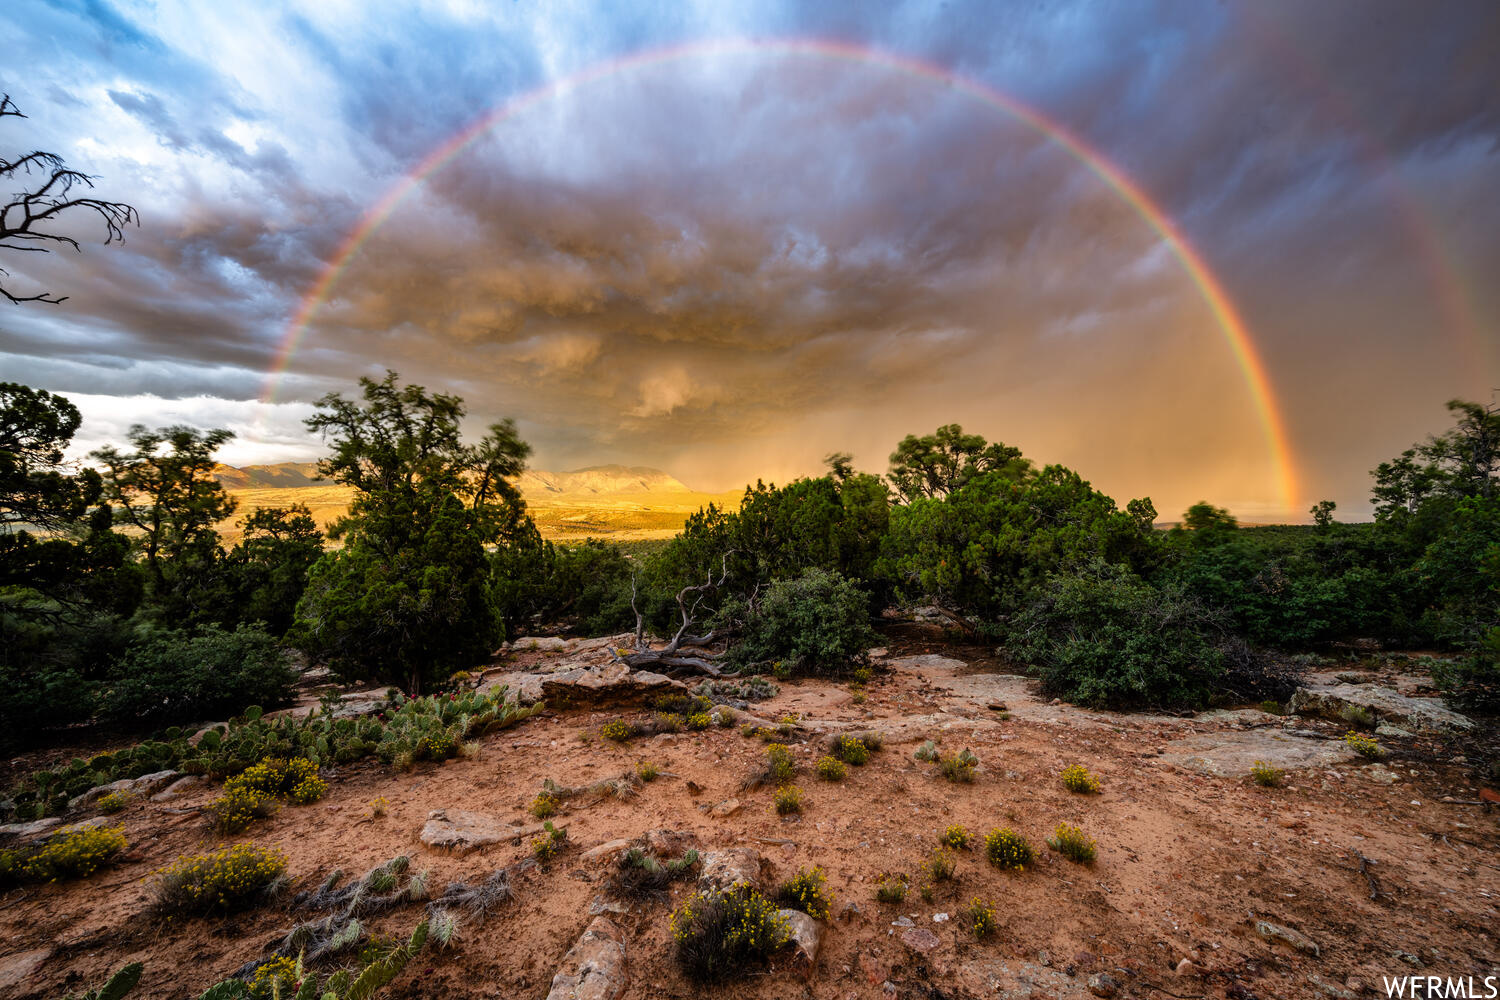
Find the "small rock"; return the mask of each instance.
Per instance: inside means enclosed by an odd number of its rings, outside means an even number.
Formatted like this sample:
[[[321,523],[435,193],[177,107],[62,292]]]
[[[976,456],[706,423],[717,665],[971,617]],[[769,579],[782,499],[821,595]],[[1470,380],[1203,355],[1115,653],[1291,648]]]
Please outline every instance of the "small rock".
[[[1191,974],[1194,970],[1194,964],[1190,958],[1185,957],[1180,960],[1175,969],[1177,975],[1184,976]]]
[[[719,818],[726,818],[735,814],[742,808],[742,802],[737,798],[731,798],[720,802],[713,807],[710,811],[710,815]]]
[[[1298,931],[1258,919],[1254,924],[1255,931],[1261,936],[1269,941],[1285,943],[1296,950],[1319,958],[1321,948],[1309,938]]]
[[[702,856],[703,868],[699,881],[702,887],[726,892],[740,886],[758,887],[762,862],[759,853],[752,848],[729,848],[708,852]]]
[[[50,831],[61,824],[61,819],[56,817],[48,817],[24,823],[11,824],[0,826],[0,838],[13,838],[22,842],[33,840]]]
[[[908,917],[904,916],[900,916],[890,924],[894,927],[909,928],[914,926],[913,921]]]
[[[540,824],[522,827],[508,826],[492,815],[462,810],[435,810],[429,813],[428,820],[420,832],[419,838],[423,844],[433,849],[462,854],[499,843],[514,842],[539,833],[545,828]],[[556,828],[564,828],[567,823],[555,823]]]
[[[1106,998],[1113,997],[1119,990],[1120,983],[1107,973],[1098,973],[1090,976],[1087,982],[1090,992],[1099,997]]]
[[[924,928],[909,927],[903,931],[900,937],[903,944],[919,954],[926,955],[941,946],[941,940],[932,932]]]
[[[1423,968],[1423,962],[1416,955],[1400,950],[1392,951],[1392,957],[1404,962],[1414,967],[1419,968]]]
[[[1355,1000],[1355,994],[1332,983],[1327,982],[1315,974],[1309,974],[1308,979],[1309,983],[1325,994],[1337,1000]]]
[[[628,914],[632,908],[626,903],[607,899],[602,896],[595,896],[588,908],[588,913],[591,917],[605,914],[624,915]]]
[[[1038,964],[1044,967],[1051,967],[1052,962],[1049,952],[1045,950],[1041,950],[1038,954]]]
[[[838,917],[839,921],[864,920],[864,915],[862,910],[856,902],[847,901],[839,911]]]
[[[585,851],[579,857],[580,862],[587,864],[592,864],[602,861],[608,861],[629,847],[630,841],[622,838],[613,840],[600,844]]]
[[[937,923],[945,922],[950,919],[950,915],[945,912],[933,913],[932,920]]]

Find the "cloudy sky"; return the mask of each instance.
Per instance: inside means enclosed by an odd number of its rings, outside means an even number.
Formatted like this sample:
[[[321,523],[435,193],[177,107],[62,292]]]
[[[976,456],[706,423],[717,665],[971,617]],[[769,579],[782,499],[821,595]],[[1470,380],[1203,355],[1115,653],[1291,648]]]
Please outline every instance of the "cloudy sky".
[[[321,448],[300,426],[318,396],[384,370],[467,398],[475,423],[515,416],[545,469],[614,462],[657,466],[704,490],[812,473],[836,449],[879,472],[897,439],[950,421],[1077,469],[1119,500],[1150,494],[1166,517],[1203,498],[1251,518],[1304,516],[1310,502],[1329,496],[1351,517],[1368,512],[1368,469],[1444,424],[1446,399],[1492,397],[1500,365],[1500,4],[1468,2],[889,3],[276,2],[21,0],[0,7],[7,54],[0,86],[29,117],[0,119],[0,158],[42,147],[97,177],[98,193],[140,209],[124,246],[101,247],[93,221],[77,219],[82,254],[0,255],[8,290],[67,294],[63,305],[0,305],[0,377],[68,394],[84,409],[83,447],[118,438],[131,422],[231,427],[240,436],[221,456],[234,464],[315,457]],[[1295,483],[1289,505],[1250,378],[1184,256],[1200,259],[1243,321],[1284,427]],[[1110,173],[1139,189],[1154,210],[1125,198]]]

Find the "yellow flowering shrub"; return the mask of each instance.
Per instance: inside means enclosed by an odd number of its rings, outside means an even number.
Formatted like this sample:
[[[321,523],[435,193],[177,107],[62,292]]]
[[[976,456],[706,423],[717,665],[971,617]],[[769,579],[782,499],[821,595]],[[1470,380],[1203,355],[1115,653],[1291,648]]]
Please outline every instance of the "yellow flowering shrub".
[[[800,813],[802,809],[802,792],[796,785],[785,785],[778,788],[774,795],[774,807],[776,812],[781,815]]]
[[[780,904],[786,907],[803,911],[815,919],[826,920],[832,908],[833,896],[828,887],[824,871],[821,866],[815,866],[811,869],[800,869],[796,875],[779,886],[777,899]]]
[[[545,819],[555,814],[559,804],[557,798],[544,790],[534,798],[529,809],[532,815],[539,819]]]
[[[285,854],[279,849],[268,849],[249,844],[240,844],[211,853],[184,856],[158,873],[157,898],[159,908],[168,913],[199,914],[230,912],[248,907],[266,895],[271,888],[283,878],[287,864]]]
[[[843,781],[847,774],[847,769],[844,763],[833,756],[826,755],[819,759],[816,765],[816,773],[820,779],[833,782]]]
[[[1285,771],[1261,761],[1256,761],[1251,767],[1251,776],[1255,784],[1265,787],[1276,787],[1281,784]]]
[[[1359,755],[1368,759],[1378,759],[1384,756],[1384,751],[1376,739],[1367,735],[1351,730],[1343,738],[1344,742]]]
[[[120,792],[112,792],[98,799],[97,806],[101,813],[108,814],[118,813],[128,805],[132,798],[128,793]]]
[[[795,775],[796,769],[795,761],[788,747],[780,743],[771,743],[766,748],[767,768],[766,777],[772,782],[778,785],[789,783]]]
[[[1090,864],[1095,860],[1097,852],[1097,842],[1077,827],[1066,823],[1059,823],[1054,830],[1054,836],[1046,841],[1051,848],[1074,862],[1082,864]]]
[[[275,997],[291,998],[294,993],[301,974],[296,961],[288,957],[276,957],[257,968],[248,983],[249,996],[258,1000]]]
[[[875,892],[877,901],[884,903],[900,903],[906,898],[909,888],[909,882],[905,874],[884,874],[877,880]]]
[[[669,925],[678,963],[687,977],[700,982],[722,982],[760,963],[789,941],[788,925],[775,905],[753,890],[739,889],[726,892],[708,890],[697,893],[671,914]]]
[[[846,734],[838,737],[834,745],[834,755],[844,763],[856,766],[861,766],[868,762],[871,753],[864,741],[855,736]]]
[[[1022,871],[1034,861],[1035,853],[1027,839],[1009,827],[990,831],[985,838],[985,849],[986,857],[992,865],[1004,869]]]
[[[977,938],[987,937],[995,931],[998,925],[998,920],[995,908],[987,902],[975,897],[963,913],[963,926],[967,929]]]
[[[956,849],[967,849],[971,846],[972,838],[965,826],[955,824],[948,827],[940,838],[941,843],[948,847]]]
[[[626,742],[639,734],[638,728],[633,724],[621,719],[616,719],[605,723],[601,728],[600,733],[603,738],[617,742]]]
[[[52,837],[21,864],[21,873],[29,879],[51,882],[88,876],[129,845],[122,827],[95,827]]]
[[[713,723],[711,716],[705,712],[697,712],[688,715],[685,721],[687,729],[694,731],[700,731],[707,730]]]
[[[1081,794],[1090,794],[1097,793],[1101,786],[1098,778],[1090,773],[1084,766],[1075,764],[1064,769],[1061,773],[1061,779],[1065,787],[1070,791]]]

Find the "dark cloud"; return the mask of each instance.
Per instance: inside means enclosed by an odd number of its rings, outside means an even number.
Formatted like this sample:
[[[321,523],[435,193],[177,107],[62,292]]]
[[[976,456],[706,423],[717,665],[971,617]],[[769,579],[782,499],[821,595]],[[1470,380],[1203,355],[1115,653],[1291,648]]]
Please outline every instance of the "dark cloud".
[[[1499,293],[1481,278],[1500,268],[1500,10],[1482,0],[1429,9],[1406,3],[994,3],[796,4],[558,9],[518,4],[450,8],[434,1],[418,10],[332,20],[326,8],[275,5],[124,12],[102,3],[56,3],[0,12],[19,51],[36,54],[12,90],[34,115],[0,140],[57,149],[143,211],[126,247],[7,264],[19,280],[69,292],[65,308],[0,315],[0,355],[7,370],[61,391],[249,400],[259,395],[292,318],[368,210],[457,130],[545,83],[615,58],[708,38],[817,38],[916,58],[1005,92],[1064,125],[1149,192],[1218,275],[1250,325],[1288,419],[1308,495],[1363,508],[1368,467],[1439,424],[1447,397],[1485,394],[1500,378]],[[314,315],[277,398],[306,401],[384,367],[467,396],[478,420],[514,413],[546,463],[653,462],[708,487],[814,470],[822,453],[843,448],[876,467],[899,435],[953,420],[1075,466],[1119,496],[1152,492],[1166,512],[1204,496],[1253,514],[1278,507],[1273,471],[1244,376],[1188,274],[1136,211],[1049,137],[955,89],[866,62],[760,52],[668,60],[593,79],[502,121],[428,177],[359,249]]]

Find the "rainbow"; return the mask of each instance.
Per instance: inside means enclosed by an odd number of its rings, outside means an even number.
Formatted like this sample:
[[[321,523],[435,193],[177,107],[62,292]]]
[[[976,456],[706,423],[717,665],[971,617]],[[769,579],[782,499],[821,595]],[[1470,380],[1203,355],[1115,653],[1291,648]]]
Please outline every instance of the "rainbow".
[[[842,60],[884,69],[941,85],[1011,116],[1049,137],[1098,177],[1158,234],[1193,282],[1214,317],[1247,384],[1275,471],[1279,498],[1288,513],[1297,509],[1298,483],[1293,449],[1264,363],[1241,316],[1209,266],[1159,204],[1109,160],[1060,123],[1012,97],[934,65],[874,49],[823,40],[753,40],[731,39],[699,42],[642,52],[585,69],[540,87],[487,112],[432,151],[374,204],[341,244],[288,323],[260,401],[273,402],[277,384],[306,333],[311,319],[356,253],[393,212],[430,175],[446,165],[486,131],[534,107],[624,72],[690,58],[757,54]]]

